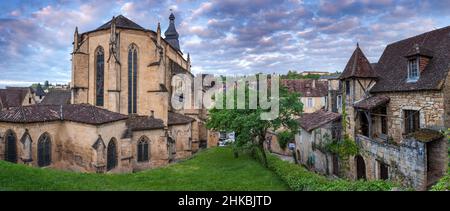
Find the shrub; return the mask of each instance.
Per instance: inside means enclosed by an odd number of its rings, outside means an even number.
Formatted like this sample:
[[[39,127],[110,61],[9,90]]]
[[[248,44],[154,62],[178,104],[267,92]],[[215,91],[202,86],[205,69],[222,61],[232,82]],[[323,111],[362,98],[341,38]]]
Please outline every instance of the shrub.
[[[291,163],[284,161],[272,155],[268,155],[268,165],[271,170],[275,172],[278,176],[284,180],[291,189],[297,191],[388,191],[395,187],[394,183],[383,181],[350,181],[342,179],[337,179],[333,180],[317,174],[313,172],[307,170],[301,166]]]
[[[445,176],[438,181],[438,183],[433,186],[431,190],[434,191],[449,191],[450,189],[450,169]]]

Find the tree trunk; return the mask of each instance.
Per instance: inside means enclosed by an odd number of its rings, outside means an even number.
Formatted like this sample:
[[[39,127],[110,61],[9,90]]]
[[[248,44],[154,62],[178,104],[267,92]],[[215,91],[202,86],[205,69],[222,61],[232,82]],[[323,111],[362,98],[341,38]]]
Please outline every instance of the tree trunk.
[[[262,131],[260,135],[258,137],[259,141],[258,139],[258,146],[262,154],[263,164],[266,168],[268,167],[268,163],[267,158],[265,151],[264,146],[266,131]]]

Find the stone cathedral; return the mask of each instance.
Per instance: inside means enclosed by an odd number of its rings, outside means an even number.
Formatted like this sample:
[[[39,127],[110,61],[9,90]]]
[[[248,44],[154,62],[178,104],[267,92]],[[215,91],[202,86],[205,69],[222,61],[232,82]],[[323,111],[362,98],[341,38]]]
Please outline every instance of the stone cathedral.
[[[172,91],[172,77],[177,74],[184,74],[193,77],[190,71],[191,66],[189,54],[185,58],[181,50],[175,25],[175,16],[171,13],[169,25],[162,38],[159,22],[156,32],[142,27],[122,15],[115,17],[95,30],[79,33],[77,27],[74,34],[72,58],[71,104],[59,105],[35,105],[15,107],[0,112],[0,159],[23,164],[84,172],[131,172],[161,166],[174,161],[188,157],[200,148],[215,145],[208,142],[208,137],[212,135],[205,129],[206,109],[175,110],[171,107]]]

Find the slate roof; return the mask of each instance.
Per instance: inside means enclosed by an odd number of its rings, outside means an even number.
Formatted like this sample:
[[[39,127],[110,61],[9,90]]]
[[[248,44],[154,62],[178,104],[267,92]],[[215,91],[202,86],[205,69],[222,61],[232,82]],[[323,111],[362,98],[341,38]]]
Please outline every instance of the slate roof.
[[[131,116],[127,121],[126,123],[128,128],[132,131],[141,131],[146,130],[159,129],[164,128],[164,124],[163,120],[152,117],[146,116],[140,116],[134,115],[136,116]]]
[[[293,92],[297,92],[301,94],[301,97],[323,97],[328,95],[328,82],[326,81],[322,81],[310,79],[284,79],[280,81],[282,85],[288,88],[289,91]],[[313,83],[315,80],[315,88],[313,87]]]
[[[40,104],[47,105],[55,105],[70,104],[71,98],[71,94],[70,90],[51,90],[45,97]]]
[[[183,115],[181,114],[170,112],[168,114],[168,125],[174,125],[187,124],[192,122],[196,120],[195,119],[188,116]]]
[[[178,41],[179,36],[178,32],[176,30],[174,21],[175,19],[175,17],[173,13],[171,13],[171,15],[169,17],[169,26],[167,30],[165,32],[165,40],[174,48],[178,50],[180,50],[179,39]]]
[[[5,89],[0,89],[0,97],[2,104],[4,108],[16,107],[21,106],[27,94],[30,90],[29,88],[9,88]]]
[[[386,96],[380,95],[376,95],[355,103],[353,107],[368,110],[370,110],[384,104],[388,103],[390,100],[390,98]]]
[[[140,30],[145,30],[144,28],[122,15],[118,15],[120,16],[115,17],[116,25],[117,28],[131,29]],[[100,30],[109,29],[111,28],[111,24],[113,20],[111,20],[96,29],[95,31]]]
[[[0,112],[0,122],[21,123],[35,123],[39,122],[62,121],[70,121],[95,125],[103,124],[127,119],[128,116],[110,111],[87,104],[75,104],[73,105],[40,105],[22,106],[13,108]]]
[[[313,113],[305,113],[299,118],[297,120],[302,128],[307,131],[309,132],[326,124],[340,119],[341,117],[340,113],[335,113],[322,110],[320,110]]]
[[[440,90],[450,67],[450,26],[439,29],[393,43],[387,46],[380,59],[376,68],[376,71],[379,76],[379,80],[371,90],[371,92],[386,92],[407,91],[430,90]],[[420,73],[420,77],[418,81],[413,83],[407,83],[407,65],[408,61],[406,57],[418,45],[421,54],[433,54],[426,68]]]
[[[370,63],[360,48],[358,44],[347,64],[343,72],[340,77],[341,79],[356,78],[377,78],[377,76]]]
[[[39,83],[34,91],[36,96],[45,96],[46,94],[43,89],[41,85]]]

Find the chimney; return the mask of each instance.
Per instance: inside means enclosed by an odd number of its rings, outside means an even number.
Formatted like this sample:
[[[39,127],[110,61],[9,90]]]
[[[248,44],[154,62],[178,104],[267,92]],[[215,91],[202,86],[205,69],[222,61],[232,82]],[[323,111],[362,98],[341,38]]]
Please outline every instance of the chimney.
[[[150,118],[154,118],[154,110],[151,110],[150,112],[151,114],[150,113]]]
[[[316,82],[315,78],[312,82],[312,88],[315,89],[316,87]]]

